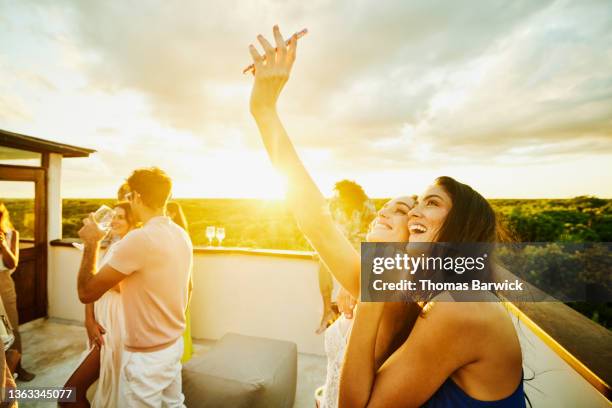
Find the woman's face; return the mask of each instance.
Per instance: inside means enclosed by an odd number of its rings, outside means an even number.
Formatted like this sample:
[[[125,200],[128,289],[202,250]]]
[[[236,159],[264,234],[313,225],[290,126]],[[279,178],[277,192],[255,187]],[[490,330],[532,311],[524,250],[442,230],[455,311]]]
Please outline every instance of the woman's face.
[[[407,242],[409,237],[408,226],[409,212],[415,203],[413,198],[408,196],[403,196],[391,200],[384,205],[378,212],[366,237],[367,242]]]
[[[410,236],[408,242],[435,242],[440,231],[452,206],[452,200],[446,191],[441,186],[435,185],[428,187],[424,194],[418,198],[417,205],[409,212],[408,228]]]
[[[130,226],[126,218],[126,214],[125,210],[121,207],[114,207],[115,214],[111,222],[111,234],[121,237],[125,236],[130,230]]]

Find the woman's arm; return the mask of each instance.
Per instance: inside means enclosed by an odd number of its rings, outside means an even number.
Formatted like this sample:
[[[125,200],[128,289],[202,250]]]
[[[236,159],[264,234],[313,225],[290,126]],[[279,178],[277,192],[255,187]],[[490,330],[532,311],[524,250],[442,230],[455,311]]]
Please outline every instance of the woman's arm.
[[[14,230],[12,235],[11,242],[7,242],[5,233],[1,233],[0,241],[0,245],[2,253],[2,259],[5,266],[9,269],[13,269],[18,266],[19,258],[19,235],[18,231]]]
[[[385,303],[361,303],[357,308],[356,315],[349,341],[344,357],[342,368],[339,395],[338,407],[366,407],[369,401],[374,382],[377,369],[376,358],[376,341]]]
[[[356,318],[347,348],[341,375],[339,395],[339,408],[384,407],[418,407],[425,403],[456,370],[478,359],[478,350],[482,345],[478,342],[483,330],[471,315],[455,303],[438,303],[423,317],[419,317],[406,341],[377,370],[374,353],[378,328],[387,308],[375,303],[362,303],[356,313]]]
[[[105,330],[97,321],[95,315],[94,303],[89,303],[85,305],[85,325],[89,341],[90,347],[93,346],[99,348],[104,345],[104,340],[103,335],[105,334]]]
[[[255,67],[255,78],[250,101],[250,110],[257,124],[265,147],[272,162],[276,169],[288,178],[287,202],[300,228],[326,265],[342,286],[348,290],[354,298],[359,298],[359,282],[360,260],[357,252],[334,224],[325,199],[303,165],[289,138],[276,109],[277,100],[287,80],[296,55],[297,39],[293,36],[287,48],[277,26],[274,26],[274,32],[277,48],[277,52],[262,35],[257,36],[265,51],[266,57],[265,63],[253,45],[249,46]]]

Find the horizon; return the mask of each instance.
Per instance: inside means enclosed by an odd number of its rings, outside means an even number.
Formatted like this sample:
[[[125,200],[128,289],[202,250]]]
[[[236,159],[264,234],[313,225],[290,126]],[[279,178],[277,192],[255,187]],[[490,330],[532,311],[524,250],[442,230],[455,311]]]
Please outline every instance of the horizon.
[[[592,195],[578,195],[580,196],[562,197],[483,197],[488,200],[570,200],[585,197],[607,200],[612,200],[612,197],[604,197]],[[178,200],[246,200],[269,201],[274,201],[281,202],[286,200],[283,198],[269,198],[247,197],[174,197],[169,201]],[[62,197],[62,200],[113,200],[117,201],[116,197]],[[18,200],[29,199],[32,197],[6,197],[1,200]],[[369,197],[370,200],[389,200],[394,197]],[[332,196],[325,196],[325,199],[331,200]]]

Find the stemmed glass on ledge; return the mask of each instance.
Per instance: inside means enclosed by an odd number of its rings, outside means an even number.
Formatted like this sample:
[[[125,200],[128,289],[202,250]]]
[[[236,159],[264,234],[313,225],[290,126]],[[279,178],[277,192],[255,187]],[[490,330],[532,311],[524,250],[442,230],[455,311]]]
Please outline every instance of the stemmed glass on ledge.
[[[219,227],[216,230],[216,237],[219,243],[219,246],[222,246],[222,241],[224,240],[225,236],[225,228]]]
[[[101,205],[93,214],[93,217],[99,228],[107,233],[109,232],[111,227],[111,223],[115,214],[114,210],[109,207],[105,205]],[[81,243],[73,243],[72,245],[76,248],[82,251],[84,249],[84,245]]]
[[[209,246],[212,246],[212,242],[215,237],[215,227],[213,226],[207,226],[206,229],[206,236],[209,242]]]

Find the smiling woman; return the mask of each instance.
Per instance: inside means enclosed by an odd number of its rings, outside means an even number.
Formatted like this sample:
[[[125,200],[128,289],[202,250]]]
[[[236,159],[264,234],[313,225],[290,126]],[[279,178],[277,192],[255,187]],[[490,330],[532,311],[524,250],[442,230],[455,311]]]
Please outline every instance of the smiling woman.
[[[359,305],[342,367],[338,402],[341,407],[429,406],[434,407],[471,406],[480,400],[486,401],[493,407],[524,407],[521,350],[514,327],[503,307],[495,303],[441,303],[432,308],[434,298],[415,321],[399,315],[395,304],[363,303]],[[360,294],[360,257],[346,238],[339,232],[325,208],[325,200],[299,158],[284,128],[276,109],[277,100],[288,78],[296,55],[297,39],[292,36],[287,47],[277,25],[273,30],[276,49],[261,34],[257,38],[265,51],[265,60],[251,44],[250,51],[256,69],[250,106],[272,163],[289,178],[288,201],[300,227],[331,272],[353,297],[358,298]],[[401,236],[395,234],[410,225],[415,233],[410,239],[432,242],[493,242],[496,237],[496,218],[491,206],[483,197],[468,186],[447,177],[441,177],[419,198],[417,206],[411,209],[411,203],[401,199],[391,201],[379,212],[370,234],[372,238],[406,238],[407,231]],[[390,317],[411,332],[397,344],[393,341],[381,345],[379,337],[384,321]],[[439,350],[445,350],[444,359],[439,357]],[[378,352],[382,346],[384,358]]]

